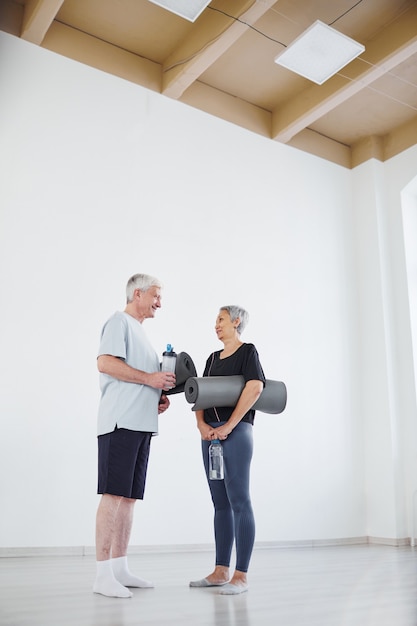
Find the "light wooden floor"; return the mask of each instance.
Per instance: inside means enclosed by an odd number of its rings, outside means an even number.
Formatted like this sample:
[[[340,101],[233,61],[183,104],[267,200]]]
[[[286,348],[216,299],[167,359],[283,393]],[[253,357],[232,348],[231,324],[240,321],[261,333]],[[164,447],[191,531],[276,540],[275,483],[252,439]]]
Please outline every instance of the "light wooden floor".
[[[360,545],[332,547],[256,549],[253,555],[249,578],[250,588],[247,593],[235,597],[218,595],[217,589],[190,589],[187,582],[208,575],[212,562],[212,554],[208,552],[134,554],[129,559],[131,570],[138,575],[154,581],[155,589],[133,590],[134,596],[129,599],[112,599],[92,593],[92,587],[95,571],[94,557],[68,556],[0,558],[0,625],[5,626],[125,626],[129,625],[234,626],[417,626],[417,553],[414,548]]]

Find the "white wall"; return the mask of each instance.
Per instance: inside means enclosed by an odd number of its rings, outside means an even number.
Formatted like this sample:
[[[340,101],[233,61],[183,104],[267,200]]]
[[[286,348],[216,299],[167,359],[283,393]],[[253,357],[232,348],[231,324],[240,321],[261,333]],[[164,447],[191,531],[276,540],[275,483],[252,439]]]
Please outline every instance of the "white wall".
[[[404,233],[404,238],[406,258],[408,291],[410,304],[410,312],[411,328],[413,340],[413,347],[414,363],[417,363],[417,177],[403,189],[402,198]],[[417,376],[417,371],[414,369],[415,376]]]
[[[417,177],[415,177],[410,184],[405,187],[401,196],[403,212],[402,210],[406,262],[410,320],[412,343],[414,378],[414,398],[413,390],[409,391],[412,397],[411,402],[415,401],[415,391],[417,387],[417,263]],[[408,432],[411,433],[406,441],[406,450],[408,454],[407,490],[408,496],[409,526],[413,544],[417,535],[417,461],[415,451],[415,443],[417,439],[415,411],[411,416]]]
[[[163,306],[156,319],[145,322],[145,328],[159,353],[168,341],[191,355],[200,374],[208,353],[219,347],[213,328],[219,305],[237,302],[248,308],[252,318],[243,338],[256,344],[268,378],[283,380],[288,387],[288,405],[282,416],[256,415],[252,489],[259,542],[345,538],[366,536],[399,537],[391,518],[391,501],[381,503],[382,519],[369,527],[368,489],[375,451],[367,438],[366,404],[361,388],[361,310],[358,298],[367,289],[357,281],[356,248],[362,245],[353,200],[362,185],[348,170],[263,138],[137,86],[59,56],[8,35],[0,34],[0,83],[2,91],[0,161],[0,281],[2,298],[0,420],[0,488],[4,511],[0,518],[0,547],[91,546],[94,542],[94,520],[97,503],[95,422],[99,395],[95,362],[101,325],[115,310],[124,308],[124,285],[131,274],[142,271],[157,275],[165,284]],[[137,506],[132,545],[200,544],[212,542],[211,506],[200,457],[200,444],[194,417],[183,395],[177,395],[160,422],[160,435],[153,440],[146,496]],[[375,294],[377,332],[382,314]],[[384,455],[390,455],[390,436],[387,428]],[[383,482],[394,490],[391,468]],[[371,218],[368,232],[377,238]]]
[[[413,534],[413,495],[417,487],[416,447],[417,439],[417,418],[409,294],[406,268],[405,233],[409,244],[412,239],[415,246],[417,234],[404,224],[400,193],[416,173],[415,148],[384,164],[373,160],[355,169],[353,176],[355,231],[355,249],[357,264],[359,315],[360,395],[360,411],[363,419],[365,450],[365,483],[367,535],[379,537],[408,537]]]

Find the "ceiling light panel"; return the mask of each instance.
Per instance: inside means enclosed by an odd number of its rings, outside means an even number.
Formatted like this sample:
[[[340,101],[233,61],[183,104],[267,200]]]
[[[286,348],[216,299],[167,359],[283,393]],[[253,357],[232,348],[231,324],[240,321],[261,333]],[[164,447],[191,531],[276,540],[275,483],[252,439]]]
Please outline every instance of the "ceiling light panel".
[[[320,85],[336,73],[365,50],[364,46],[322,22],[317,20],[274,59],[276,63]]]
[[[203,11],[207,7],[211,0],[149,0],[150,2],[192,22],[194,22]]]

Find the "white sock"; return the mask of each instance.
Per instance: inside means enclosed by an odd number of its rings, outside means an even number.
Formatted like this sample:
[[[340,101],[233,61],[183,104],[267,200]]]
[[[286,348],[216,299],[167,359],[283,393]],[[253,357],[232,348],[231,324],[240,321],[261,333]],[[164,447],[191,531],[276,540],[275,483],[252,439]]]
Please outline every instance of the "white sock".
[[[97,570],[96,579],[93,588],[94,593],[98,593],[106,596],[123,598],[132,597],[133,594],[115,578],[110,560],[106,560],[104,561],[97,561]]]
[[[144,588],[152,588],[154,585],[150,582],[139,578],[131,574],[129,570],[127,560],[127,556],[120,557],[111,559],[112,566],[115,578],[118,582],[127,587]]]

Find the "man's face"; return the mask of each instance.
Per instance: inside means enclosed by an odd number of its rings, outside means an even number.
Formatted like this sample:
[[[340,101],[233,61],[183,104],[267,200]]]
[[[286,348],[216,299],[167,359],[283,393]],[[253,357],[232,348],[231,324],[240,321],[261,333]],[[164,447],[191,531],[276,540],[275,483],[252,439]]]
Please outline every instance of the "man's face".
[[[151,286],[147,291],[143,291],[137,290],[137,307],[139,316],[143,322],[144,318],[145,319],[154,317],[156,312],[161,306],[161,289],[156,286]]]

